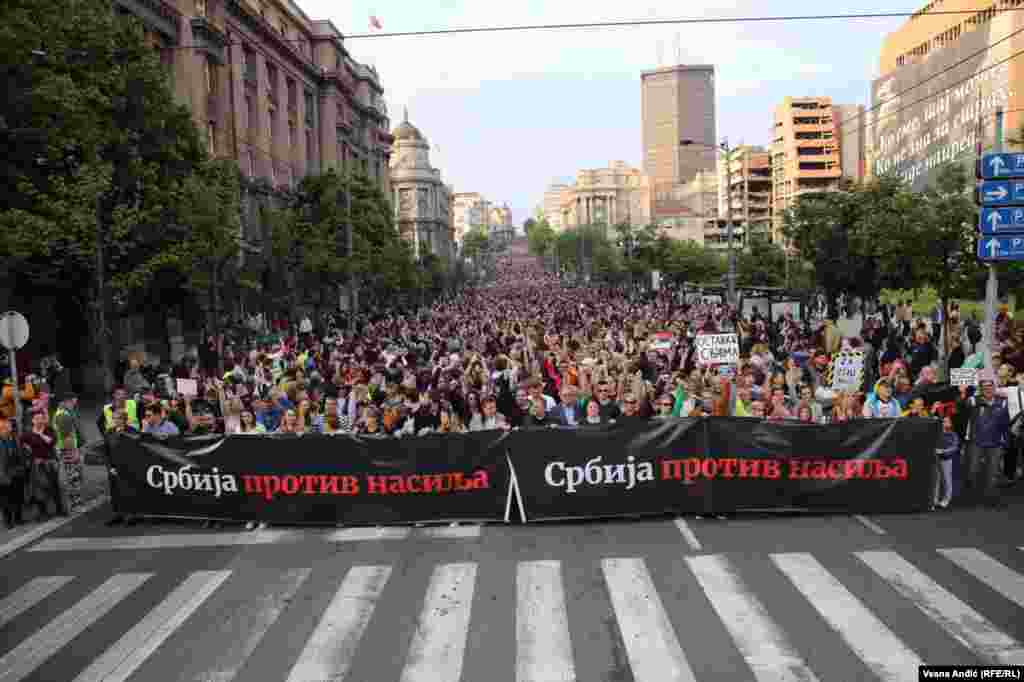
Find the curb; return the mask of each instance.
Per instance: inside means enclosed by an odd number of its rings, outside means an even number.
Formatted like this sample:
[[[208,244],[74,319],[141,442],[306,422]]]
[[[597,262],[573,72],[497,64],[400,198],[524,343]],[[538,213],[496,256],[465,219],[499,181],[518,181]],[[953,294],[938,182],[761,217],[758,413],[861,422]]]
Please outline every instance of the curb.
[[[85,514],[94,510],[109,501],[109,495],[103,494],[83,504],[79,510],[67,517],[59,517],[40,524],[10,541],[0,546],[0,559],[7,557],[23,547],[64,526]]]

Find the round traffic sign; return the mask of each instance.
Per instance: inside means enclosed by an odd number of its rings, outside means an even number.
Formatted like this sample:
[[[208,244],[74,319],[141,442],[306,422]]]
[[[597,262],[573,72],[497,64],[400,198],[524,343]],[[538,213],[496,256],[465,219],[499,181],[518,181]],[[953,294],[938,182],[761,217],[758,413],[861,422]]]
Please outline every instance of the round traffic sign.
[[[9,311],[0,315],[0,345],[9,350],[16,350],[20,349],[27,343],[29,336],[29,325],[25,317],[16,311]]]

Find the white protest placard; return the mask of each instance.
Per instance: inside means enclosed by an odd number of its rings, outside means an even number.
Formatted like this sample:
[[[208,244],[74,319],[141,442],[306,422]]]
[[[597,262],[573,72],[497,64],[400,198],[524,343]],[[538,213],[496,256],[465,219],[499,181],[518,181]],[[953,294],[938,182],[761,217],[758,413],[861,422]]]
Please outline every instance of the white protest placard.
[[[863,381],[864,355],[863,351],[842,351],[834,357],[831,368],[832,390],[840,391],[860,390]]]
[[[705,334],[696,337],[696,344],[699,362],[709,365],[728,364],[738,364],[739,358],[739,346],[736,334]]]
[[[953,386],[967,386],[969,387],[976,386],[978,381],[978,370],[967,368],[950,369],[950,384]]]
[[[194,379],[177,379],[176,386],[178,394],[183,397],[196,397],[198,394],[198,381]]]

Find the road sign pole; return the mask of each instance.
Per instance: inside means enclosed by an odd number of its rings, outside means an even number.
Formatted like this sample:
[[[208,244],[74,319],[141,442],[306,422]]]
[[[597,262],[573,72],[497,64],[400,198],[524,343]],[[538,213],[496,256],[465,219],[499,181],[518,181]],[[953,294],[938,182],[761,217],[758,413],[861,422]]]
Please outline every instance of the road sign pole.
[[[994,332],[998,291],[998,275],[995,263],[989,263],[985,303],[985,326],[983,335],[984,343],[984,352],[985,366],[995,372],[993,356],[995,337]],[[1003,152],[1003,111],[1001,107],[996,109],[995,118],[995,152]]]
[[[20,434],[23,429],[23,412],[20,388],[18,377],[16,354],[16,350],[10,349],[8,352],[10,360],[10,364],[13,386],[13,396],[15,407],[15,417],[16,421],[15,432]]]

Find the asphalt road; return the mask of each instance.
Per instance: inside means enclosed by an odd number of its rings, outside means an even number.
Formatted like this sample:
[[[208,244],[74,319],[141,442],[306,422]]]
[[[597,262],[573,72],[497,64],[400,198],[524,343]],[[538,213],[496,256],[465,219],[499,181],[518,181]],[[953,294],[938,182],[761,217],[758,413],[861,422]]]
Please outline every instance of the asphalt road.
[[[470,526],[409,529],[271,529],[248,533],[235,526],[207,531],[189,522],[107,528],[108,509],[101,506],[0,560],[0,681],[127,680],[153,682],[302,681],[498,682],[726,680],[733,682],[780,680],[918,680],[917,664],[1024,663],[1024,499],[1003,510],[965,510],[902,516],[752,516],[725,520],[665,518],[514,526]]]

